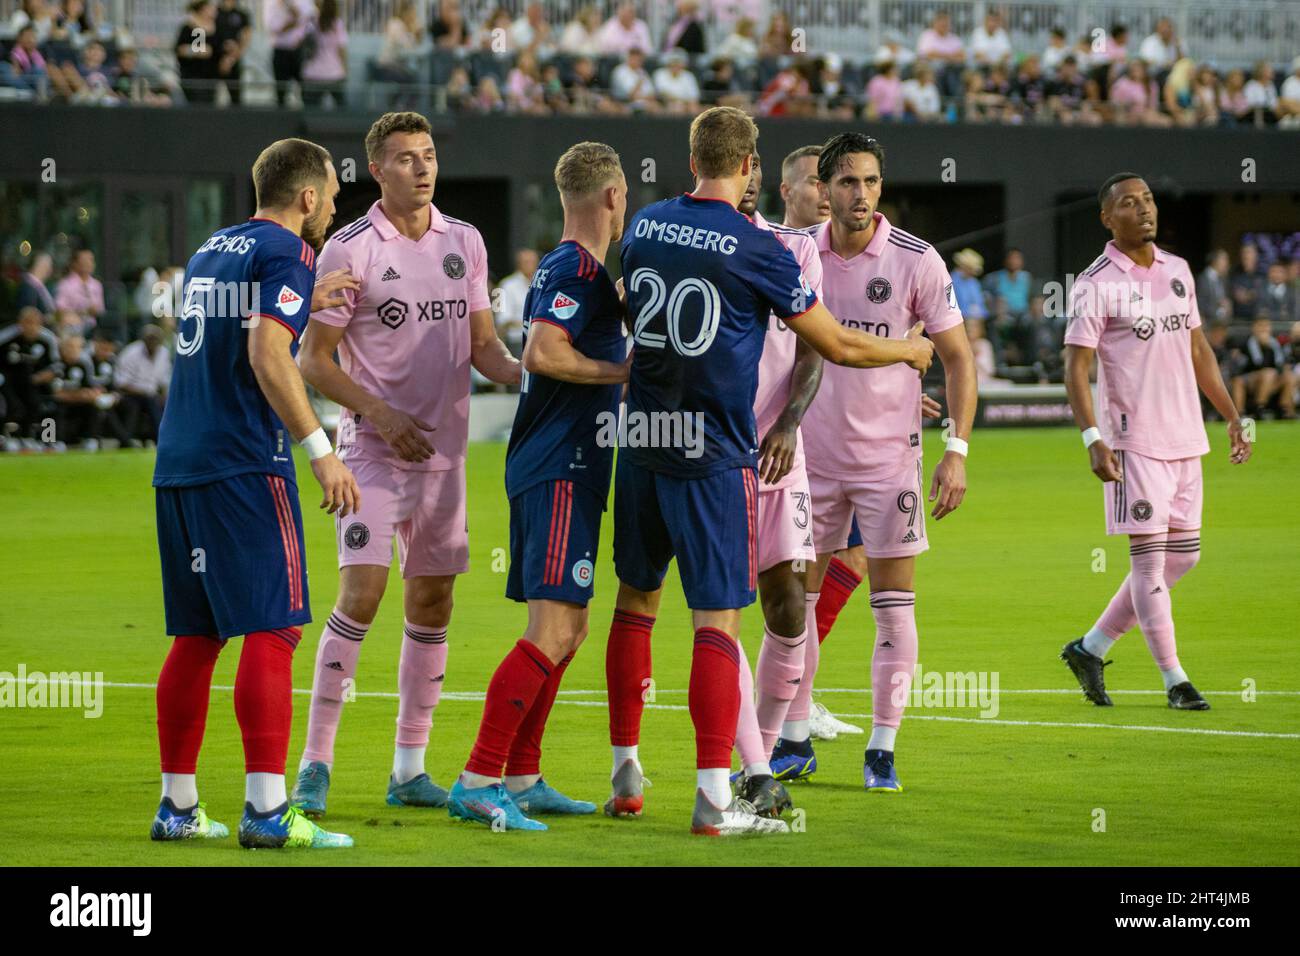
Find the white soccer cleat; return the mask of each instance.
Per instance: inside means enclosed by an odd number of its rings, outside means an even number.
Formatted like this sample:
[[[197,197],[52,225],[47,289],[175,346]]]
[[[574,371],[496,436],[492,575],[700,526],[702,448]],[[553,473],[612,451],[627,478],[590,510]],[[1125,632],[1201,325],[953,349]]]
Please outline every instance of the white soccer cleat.
[[[720,809],[711,803],[702,790],[697,790],[691,829],[692,834],[714,836],[737,836],[751,834],[774,834],[790,832],[789,827],[783,820],[763,817],[758,815],[753,804],[739,797],[734,798],[728,808]]]
[[[814,702],[810,714],[810,734],[814,739],[833,740],[840,734],[853,735],[864,734],[864,729],[860,727],[840,720],[831,714],[823,704]]]

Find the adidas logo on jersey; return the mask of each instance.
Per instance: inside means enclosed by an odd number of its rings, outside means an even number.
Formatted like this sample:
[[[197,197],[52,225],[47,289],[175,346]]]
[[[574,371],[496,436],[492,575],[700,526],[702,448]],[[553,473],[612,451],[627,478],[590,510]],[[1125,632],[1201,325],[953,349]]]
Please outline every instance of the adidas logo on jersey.
[[[902,543],[913,543],[918,540],[915,534],[912,530],[909,530],[902,540]]]
[[[340,661],[330,661],[326,666],[327,668],[342,671],[345,669]]]
[[[401,277],[399,273],[394,268],[390,266],[386,270],[382,276],[380,281],[386,281],[400,279]]]

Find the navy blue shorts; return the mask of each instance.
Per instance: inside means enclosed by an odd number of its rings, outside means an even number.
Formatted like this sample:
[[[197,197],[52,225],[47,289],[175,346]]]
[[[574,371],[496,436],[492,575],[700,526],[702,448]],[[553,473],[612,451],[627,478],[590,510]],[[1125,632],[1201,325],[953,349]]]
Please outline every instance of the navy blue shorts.
[[[311,620],[301,516],[296,485],[278,476],[250,472],[196,487],[156,487],[156,510],[167,635],[217,635],[223,639],[256,631],[268,631],[305,624]]]
[[[847,541],[846,548],[862,547],[863,541],[858,525],[856,515],[853,518],[849,535]]]
[[[657,473],[634,464],[627,456],[620,454],[616,465],[614,560],[619,580],[640,591],[653,592],[661,586],[669,564],[675,555],[688,606],[695,610],[739,609],[755,602],[758,565],[756,539],[758,482],[755,468],[739,467],[701,478],[685,479]]]
[[[510,562],[505,596],[515,601],[552,600],[587,606],[594,593],[594,566],[605,502],[591,489],[569,480],[553,480],[537,484],[510,499]]]

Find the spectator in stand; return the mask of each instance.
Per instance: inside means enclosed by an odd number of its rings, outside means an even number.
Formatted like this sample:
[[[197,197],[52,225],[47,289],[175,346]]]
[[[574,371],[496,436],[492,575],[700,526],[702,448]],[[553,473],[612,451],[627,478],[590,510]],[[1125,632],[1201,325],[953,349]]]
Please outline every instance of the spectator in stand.
[[[1252,244],[1243,244],[1239,251],[1239,267],[1229,278],[1229,289],[1233,302],[1232,313],[1234,323],[1244,323],[1252,321],[1257,313],[1264,280],[1263,276],[1259,274],[1259,262],[1258,249]]]
[[[464,66],[456,65],[449,73],[444,89],[448,109],[457,113],[470,108],[474,93],[468,71]]]
[[[901,90],[906,119],[924,122],[936,122],[944,120],[940,92],[934,80],[934,71],[928,63],[922,62],[917,65],[913,77],[902,83]]]
[[[700,91],[697,79],[691,71],[687,69],[687,53],[679,49],[673,49],[664,55],[662,66],[657,69],[653,77],[654,88],[669,113],[689,114],[693,116],[700,111]]]
[[[654,49],[649,29],[645,21],[637,18],[635,5],[630,2],[622,2],[615,13],[602,27],[599,40],[601,54],[627,56],[633,49],[640,51],[643,57],[645,52]]]
[[[570,111],[570,105],[567,92],[557,62],[551,61],[541,66],[540,75],[544,103],[548,110],[554,113],[566,113]]]
[[[579,56],[572,64],[570,77],[567,86],[569,103],[573,111],[579,113],[599,113],[616,114],[622,112],[622,107],[610,99],[600,87],[598,74],[593,58],[586,56]]]
[[[42,409],[49,395],[49,388],[54,376],[51,367],[57,355],[58,341],[54,334],[44,326],[41,313],[36,308],[26,308],[19,312],[17,322],[0,330],[0,395],[3,399],[5,421],[17,423],[22,444],[30,449],[39,449],[39,444],[35,441],[41,419]],[[15,445],[6,442],[6,450],[19,450]]]
[[[768,29],[759,44],[759,57],[764,59],[790,56],[794,54],[793,45],[793,31],[788,16],[781,9],[775,9],[769,21]]]
[[[73,253],[69,266],[69,272],[57,285],[55,295],[56,308],[70,310],[77,313],[86,325],[87,329],[93,328],[105,309],[103,288],[101,282],[95,278],[95,255],[91,249],[83,248]]]
[[[852,120],[857,117],[858,105],[854,97],[846,88],[843,81],[843,60],[838,54],[829,53],[817,58],[814,65],[810,91],[816,100],[821,115],[831,119]]]
[[[68,334],[84,335],[89,327],[86,321],[76,312],[70,309],[56,309],[51,324],[51,329],[58,338]]]
[[[536,56],[532,50],[525,49],[516,55],[515,63],[507,75],[505,93],[507,107],[510,111],[535,115],[543,115],[549,112],[545,103],[545,94],[540,77],[540,71]]]
[[[665,50],[679,49],[694,55],[701,55],[706,52],[707,41],[699,11],[699,0],[676,0],[676,17],[667,29],[664,45]]]
[[[1230,321],[1232,314],[1232,303],[1228,281],[1230,261],[1227,251],[1223,249],[1215,249],[1207,257],[1207,264],[1196,280],[1196,293],[1199,312],[1204,323]]]
[[[904,45],[897,32],[888,31],[881,45],[877,50],[873,58],[873,63],[878,69],[887,62],[896,64],[901,74],[906,73],[916,59],[916,53]]]
[[[15,85],[35,91],[39,90],[45,82],[49,81],[52,87],[56,85],[47,68],[47,63],[39,50],[36,30],[32,25],[26,24],[19,29],[13,46],[9,54],[9,62]],[[62,88],[61,76],[56,86],[56,92]]]
[[[156,75],[144,73],[139,67],[137,51],[133,48],[123,48],[118,50],[117,65],[112,74],[111,84],[116,94],[123,100],[142,105],[159,106],[167,106],[172,104],[172,98],[163,91]]]
[[[742,89],[735,72],[735,65],[729,58],[719,56],[713,60],[709,73],[702,85],[702,96],[709,105],[732,106],[743,109],[747,107],[749,98]]]
[[[1232,382],[1233,396],[1238,408],[1244,410],[1248,408],[1246,400],[1248,395],[1252,401],[1254,413],[1262,417],[1272,417],[1268,409],[1275,396],[1278,400],[1282,419],[1296,419],[1294,396],[1295,381],[1284,351],[1272,333],[1272,325],[1268,313],[1261,313],[1251,324],[1251,334],[1242,351],[1243,362],[1240,375]]]
[[[45,0],[23,0],[19,9],[15,11],[9,22],[8,34],[16,37],[24,28],[30,26],[33,30],[36,44],[41,45],[48,41],[54,31],[56,20],[53,12]]]
[[[1269,62],[1261,60],[1256,64],[1252,77],[1245,85],[1245,94],[1247,102],[1254,115],[1256,125],[1274,125],[1278,120],[1278,93],[1275,85],[1273,69]]]
[[[1169,126],[1172,122],[1171,118],[1159,111],[1159,98],[1155,82],[1150,78],[1145,63],[1139,59],[1129,63],[1125,74],[1112,82],[1109,92],[1109,98],[1116,122],[1123,125]]]
[[[381,80],[392,83],[409,84],[416,82],[420,78],[413,62],[419,49],[423,30],[419,23],[417,10],[413,0],[400,0],[386,24],[383,44],[376,61],[377,72]]]
[[[1056,78],[1047,85],[1048,111],[1059,123],[1068,124],[1098,125],[1102,120],[1101,114],[1092,108],[1088,98],[1088,82],[1081,73],[1074,56],[1070,55],[1063,60],[1058,70]]]
[[[503,112],[506,106],[495,77],[492,73],[487,73],[480,78],[469,106],[470,110],[477,113],[485,114]]]
[[[877,73],[871,78],[866,87],[866,105],[864,118],[871,121],[884,120],[900,120],[904,117],[905,109],[903,99],[902,83],[896,63],[889,62],[880,66]]]
[[[117,357],[117,342],[105,333],[101,332],[92,341],[89,356],[93,373],[92,384],[99,390],[100,396],[97,403],[103,414],[96,439],[109,437],[116,439],[120,445],[127,445],[132,437],[121,424],[118,405],[122,396],[114,388]]]
[[[147,324],[141,330],[140,339],[129,344],[121,353],[115,373],[114,389],[121,394],[122,421],[128,435],[137,442],[141,439],[155,442],[171,373],[171,355],[163,346],[163,332],[157,325]]]
[[[1252,110],[1245,92],[1246,79],[1244,71],[1236,68],[1228,72],[1219,94],[1219,109],[1221,122],[1228,126],[1234,126],[1240,123],[1249,124],[1252,120]]]
[[[627,52],[626,60],[616,66],[612,72],[610,82],[612,95],[615,100],[626,105],[633,112],[658,113],[659,107],[652,79],[645,68],[645,54],[640,48],[634,47]]]
[[[1283,81],[1277,104],[1277,111],[1279,118],[1279,125],[1288,128],[1293,128],[1300,125],[1300,54],[1293,59],[1291,66],[1291,74]]]
[[[435,47],[439,49],[463,49],[469,45],[470,35],[459,0],[441,0],[431,17],[429,33]]]
[[[1114,24],[1111,29],[1108,36],[1104,38],[1102,50],[1096,52],[1093,62],[1094,66],[1100,63],[1108,64],[1110,68],[1108,75],[1112,79],[1118,76],[1124,69],[1129,60],[1128,44],[1129,34],[1128,28],[1122,24]]]
[[[252,38],[252,15],[240,5],[238,0],[221,0],[215,15],[215,44],[217,52],[217,78],[224,83],[233,105],[240,105],[242,101],[242,68],[244,55]]]
[[[1086,76],[1090,74],[1094,66],[1103,62],[1100,52],[1094,56],[1092,37],[1086,33],[1078,38],[1070,55],[1074,57],[1080,73]],[[1098,50],[1104,49],[1104,44]]]
[[[342,13],[341,0],[319,0],[315,49],[303,66],[302,73],[304,102],[310,106],[319,106],[327,93],[333,99],[335,108],[345,107],[346,103],[345,89],[348,66],[347,57],[348,34]]]
[[[1176,62],[1184,57],[1181,44],[1175,34],[1174,25],[1168,17],[1161,17],[1156,23],[1153,33],[1146,37],[1139,46],[1138,57],[1144,61],[1151,72],[1159,81],[1166,71],[1170,70]]]
[[[56,309],[55,301],[47,285],[53,274],[53,260],[50,254],[45,252],[38,252],[33,255],[28,268],[21,273],[15,304],[15,311],[20,312],[26,308],[36,308],[42,315],[43,319],[48,319]]]
[[[994,347],[987,337],[984,319],[975,318],[965,321],[965,328],[975,362],[977,377],[977,384],[981,387],[992,387],[1009,386],[1013,384],[1012,380],[997,377],[996,372],[998,363]]]
[[[518,358],[522,355],[525,299],[539,263],[539,253],[533,248],[521,248],[515,252],[516,271],[501,280],[497,287],[497,308],[495,312],[495,322],[498,335],[513,355]]]
[[[1029,306],[1033,282],[1031,274],[1024,269],[1023,253],[1017,248],[1008,248],[1004,258],[1004,267],[988,275],[984,282],[985,292],[995,305],[996,321],[993,336],[1004,350],[1009,345],[1014,348],[1017,360],[1010,364],[1031,365],[1036,355],[1037,331],[1031,318]]]
[[[63,0],[54,14],[54,24],[50,34],[51,38],[66,40],[76,47],[96,35],[96,27],[89,14],[85,0]],[[48,10],[53,4],[46,4]]]
[[[291,82],[300,83],[302,66],[302,45],[315,16],[315,8],[311,0],[264,0],[263,25],[270,36],[272,51],[272,70],[276,85],[276,97],[278,105],[284,106]]]
[[[585,6],[577,11],[574,17],[564,28],[559,43],[560,51],[567,54],[591,57],[600,56],[600,14],[595,6]]]
[[[521,16],[512,23],[511,30],[512,49],[520,51],[530,50],[542,58],[548,58],[554,51],[550,25],[546,19],[542,3],[537,0],[530,0]]]
[[[1207,65],[1201,65],[1197,70],[1192,92],[1198,124],[1207,126],[1218,125],[1221,120],[1219,105],[1221,85],[1218,76],[1212,68]]]
[[[929,62],[935,70],[938,86],[944,96],[955,97],[963,92],[963,69],[967,54],[960,38],[952,33],[950,16],[945,11],[939,11],[934,14],[931,26],[920,34],[917,49],[918,59]]]
[[[979,70],[971,70],[965,77],[967,88],[965,100],[965,118],[969,123],[988,120],[999,121],[1009,121],[1015,114],[1010,104],[1011,84],[1004,66],[994,65],[985,77]]]
[[[1194,86],[1196,77],[1196,65],[1192,59],[1184,57],[1175,62],[1169,70],[1162,88],[1162,105],[1176,126],[1196,126],[1198,121]]]
[[[990,7],[985,15],[983,25],[974,29],[970,43],[971,62],[978,68],[986,68],[998,65],[1009,67],[1013,50],[1008,34],[1002,25],[1000,15]]]
[[[1036,119],[1046,114],[1047,81],[1043,74],[1038,55],[1030,54],[1023,59],[1012,83],[1011,95],[1013,107],[1020,119]]]
[[[117,94],[113,91],[108,70],[105,66],[107,56],[104,46],[97,40],[92,40],[82,49],[77,65],[69,71],[69,85],[73,92],[74,101],[80,103],[114,104],[117,100]]]
[[[1055,76],[1065,58],[1071,54],[1067,43],[1065,31],[1057,26],[1050,30],[1048,44],[1041,56],[1041,65],[1046,74],[1052,77]]]
[[[498,56],[508,54],[512,49],[511,30],[513,22],[508,11],[501,7],[497,7],[487,18],[478,32],[478,48],[485,51],[490,51]]]
[[[1229,338],[1229,325],[1220,319],[1209,323],[1205,334],[1216,360],[1223,381],[1235,392],[1236,388],[1236,379],[1240,376],[1243,360],[1241,352],[1231,346]],[[1213,420],[1220,418],[1207,399],[1202,398],[1202,407],[1207,417]]]
[[[57,357],[51,368],[54,374],[50,386],[55,412],[55,450],[62,451],[68,445],[80,442],[86,451],[97,451],[103,411],[99,404],[103,391],[96,385],[93,365],[86,351],[84,338],[77,334],[66,334],[59,339]]]
[[[761,92],[755,106],[756,113],[761,116],[811,116],[816,110],[811,94],[811,85],[806,62],[799,60],[787,62]]]
[[[979,278],[983,271],[983,257],[971,248],[965,248],[953,255],[954,269],[951,274],[953,290],[960,311],[964,319],[986,319],[988,314]]]
[[[718,49],[718,55],[726,58],[739,65],[746,65],[758,60],[759,46],[755,36],[756,22],[749,18],[740,18],[736,22],[731,33],[726,37]]]
[[[1276,325],[1287,325],[1300,320],[1300,298],[1289,278],[1287,261],[1278,260],[1269,265],[1260,292],[1258,303],[1259,315],[1268,317],[1270,321]]]

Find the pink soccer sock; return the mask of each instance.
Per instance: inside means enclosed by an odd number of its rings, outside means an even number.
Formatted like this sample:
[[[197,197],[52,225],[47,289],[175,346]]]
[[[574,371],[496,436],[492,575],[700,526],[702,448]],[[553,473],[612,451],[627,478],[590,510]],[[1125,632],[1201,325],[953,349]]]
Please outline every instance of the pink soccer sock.
[[[738,639],[736,643],[739,653],[738,673],[739,681],[740,702],[737,722],[735,746],[741,758],[742,766],[747,767],[767,762],[769,750],[761,733],[754,698],[754,680],[743,644]]]
[[[1130,537],[1131,570],[1129,577],[1130,592],[1138,623],[1151,652],[1161,670],[1169,670],[1179,666],[1169,590],[1165,575],[1167,535],[1160,534]]]
[[[427,746],[432,722],[432,713],[440,698],[448,652],[446,627],[434,628],[413,624],[406,620],[399,666],[399,711],[397,721],[396,746],[406,748],[421,748]]]
[[[304,760],[325,762],[332,765],[334,758],[334,744],[343,705],[345,688],[355,675],[361,645],[369,626],[354,620],[334,608],[322,633],[317,652]]]
[[[795,694],[789,705],[785,718],[786,722],[808,720],[811,709],[811,695],[819,661],[819,641],[805,640],[804,648],[802,677]],[[808,592],[806,596],[806,634],[815,634],[817,626],[817,604],[821,592]]]
[[[870,603],[876,626],[876,638],[872,656],[872,694],[873,726],[899,727],[914,673],[918,655],[918,640],[915,616],[915,594],[909,591],[885,590],[870,593]]]
[[[1199,531],[1169,532],[1165,546],[1165,560],[1163,576],[1167,588],[1171,589],[1198,562],[1200,554]],[[1130,588],[1131,575],[1127,575],[1094,627],[1116,641],[1138,624]]]
[[[770,755],[792,704],[802,684],[808,631],[804,631],[794,637],[783,637],[765,626],[763,643],[761,648],[755,677],[759,690],[756,708],[758,725],[762,734],[764,752]]]

